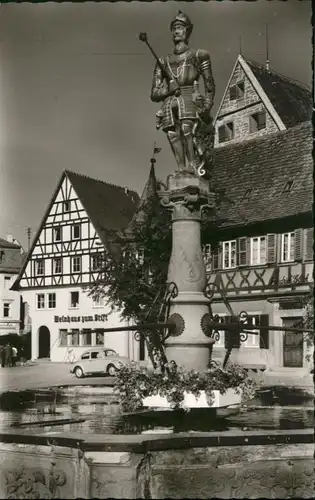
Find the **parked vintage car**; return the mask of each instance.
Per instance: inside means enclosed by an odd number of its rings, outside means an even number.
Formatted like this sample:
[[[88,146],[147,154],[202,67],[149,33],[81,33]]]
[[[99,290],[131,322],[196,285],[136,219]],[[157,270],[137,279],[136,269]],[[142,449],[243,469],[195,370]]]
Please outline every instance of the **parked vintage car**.
[[[116,372],[124,365],[131,363],[129,358],[120,356],[115,350],[107,348],[91,348],[83,353],[78,360],[74,362],[73,366],[70,372],[74,373],[77,378],[82,378],[88,375],[101,374],[106,374],[110,376],[115,376]]]

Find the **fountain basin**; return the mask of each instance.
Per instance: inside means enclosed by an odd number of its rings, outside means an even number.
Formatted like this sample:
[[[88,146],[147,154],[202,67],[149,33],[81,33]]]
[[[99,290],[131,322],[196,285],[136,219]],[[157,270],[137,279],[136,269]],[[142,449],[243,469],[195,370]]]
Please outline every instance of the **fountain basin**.
[[[184,398],[184,406],[190,408],[215,408],[226,407],[232,405],[236,405],[241,404],[241,394],[239,394],[233,389],[228,389],[223,395],[217,390],[213,392],[213,399],[210,401],[208,397],[204,391],[200,391],[200,395],[197,399],[192,393],[185,393]],[[145,398],[144,397],[143,404],[144,407],[156,408],[170,408],[170,404],[165,397],[158,395]]]

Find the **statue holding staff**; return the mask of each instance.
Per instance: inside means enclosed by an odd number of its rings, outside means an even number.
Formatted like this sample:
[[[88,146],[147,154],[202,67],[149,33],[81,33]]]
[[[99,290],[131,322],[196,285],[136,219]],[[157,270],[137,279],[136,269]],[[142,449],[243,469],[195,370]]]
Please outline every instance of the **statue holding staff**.
[[[145,33],[140,34],[140,39],[146,42],[157,61],[154,71],[151,93],[151,101],[156,102],[162,102],[162,107],[157,113],[157,128],[162,130],[166,133],[178,166],[179,170],[199,174],[204,163],[202,146],[198,141],[197,132],[199,127],[206,126],[212,123],[211,114],[215,92],[215,86],[212,74],[210,56],[207,51],[200,49],[192,49],[188,47],[189,38],[192,32],[193,26],[187,15],[180,11],[171,23],[171,28],[174,46],[173,54],[164,57],[158,58],[149,44]],[[202,77],[205,90],[205,95],[200,94],[199,81]]]

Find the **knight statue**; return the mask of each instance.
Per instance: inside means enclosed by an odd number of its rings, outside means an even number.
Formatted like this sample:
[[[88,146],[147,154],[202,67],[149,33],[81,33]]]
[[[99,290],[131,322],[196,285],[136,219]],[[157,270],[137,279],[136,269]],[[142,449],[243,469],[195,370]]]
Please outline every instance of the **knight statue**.
[[[181,171],[202,175],[201,169],[205,162],[207,153],[206,149],[209,148],[209,136],[213,136],[212,118],[210,114],[213,104],[215,92],[215,84],[212,74],[210,56],[207,51],[200,49],[191,49],[188,45],[193,26],[187,15],[179,11],[170,26],[174,45],[173,53],[158,60],[155,67],[151,92],[151,101],[156,102],[163,102],[162,107],[157,113],[157,129],[161,129],[166,133],[179,169]],[[199,88],[199,81],[202,77],[204,84],[205,94],[201,94]],[[213,143],[210,137],[210,149],[212,149]]]

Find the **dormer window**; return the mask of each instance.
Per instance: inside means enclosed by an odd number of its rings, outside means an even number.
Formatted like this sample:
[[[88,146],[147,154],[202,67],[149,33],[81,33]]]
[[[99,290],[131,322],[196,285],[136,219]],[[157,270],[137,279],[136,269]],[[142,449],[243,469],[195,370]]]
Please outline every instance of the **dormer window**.
[[[291,191],[293,186],[294,181],[292,180],[288,180],[290,181],[287,181],[283,189],[282,193],[287,193]]]
[[[261,111],[251,115],[249,118],[249,131],[250,133],[254,133],[266,128],[266,113],[265,111]]]
[[[221,143],[229,141],[233,139],[234,137],[234,124],[233,122],[229,122],[220,126],[218,129],[219,143]]]
[[[253,191],[253,189],[252,188],[248,188],[248,190],[247,188],[244,194],[244,199],[249,199]]]
[[[236,100],[242,98],[244,95],[244,82],[239,82],[236,84],[231,86],[229,90],[229,93],[230,101]]]

